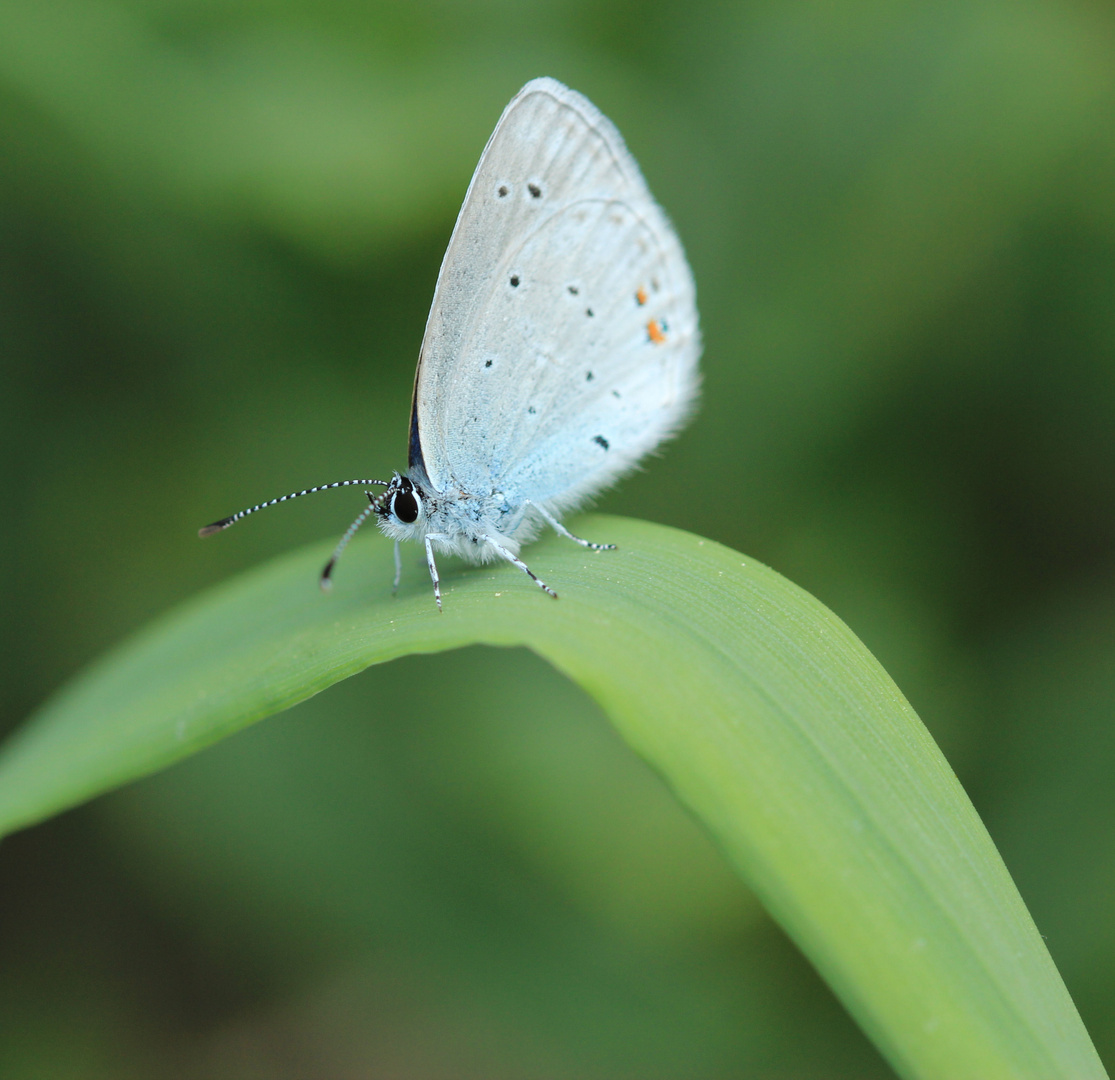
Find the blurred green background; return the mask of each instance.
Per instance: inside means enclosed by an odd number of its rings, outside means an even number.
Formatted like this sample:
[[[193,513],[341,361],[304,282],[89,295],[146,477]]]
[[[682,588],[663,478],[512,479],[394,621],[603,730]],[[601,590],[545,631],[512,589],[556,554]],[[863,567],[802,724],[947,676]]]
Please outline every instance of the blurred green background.
[[[440,258],[477,157],[504,104],[530,76],[552,74],[587,94],[620,128],[685,242],[697,279],[706,342],[704,406],[687,433],[599,505],[690,529],[757,556],[815,593],[860,633],[912,700],[981,810],[1109,1067],[1115,1056],[1115,10],[1092,0],[750,3],[276,0],[7,0],[0,7],[0,705],[6,730],[88,660],[174,602],[303,541],[338,535],[362,503],[347,491],[282,509],[202,546],[195,528],[251,502],[315,483],[402,468],[411,377]],[[8,1078],[250,1078],[873,1078],[893,1075],[655,776],[626,750],[590,701],[527,653],[474,650],[374,669],[165,773],[6,841],[0,854],[0,1072]]]

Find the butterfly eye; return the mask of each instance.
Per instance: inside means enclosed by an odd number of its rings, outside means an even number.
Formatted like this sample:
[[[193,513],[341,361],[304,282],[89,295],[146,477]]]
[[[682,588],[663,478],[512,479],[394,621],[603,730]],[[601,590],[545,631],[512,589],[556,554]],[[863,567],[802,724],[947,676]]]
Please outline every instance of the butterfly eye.
[[[405,490],[396,493],[392,500],[392,512],[398,520],[405,524],[413,523],[419,515],[419,500],[412,491]]]

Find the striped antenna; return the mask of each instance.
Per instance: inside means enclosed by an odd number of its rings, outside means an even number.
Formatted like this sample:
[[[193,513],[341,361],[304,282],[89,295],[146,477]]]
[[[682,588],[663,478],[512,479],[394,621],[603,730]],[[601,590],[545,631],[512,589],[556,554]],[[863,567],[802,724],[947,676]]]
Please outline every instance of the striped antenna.
[[[382,505],[383,497],[373,497],[370,492],[366,492],[370,505],[361,512],[344,533],[323,570],[320,579],[320,585],[322,589],[328,591],[332,586],[331,578],[334,567],[355,534],[368,518]]]
[[[235,514],[198,529],[198,535],[203,538],[224,530],[244,518],[265,508],[299,497],[321,491],[350,486],[363,486],[376,485],[385,487],[389,486],[389,482],[375,479],[357,479],[336,482],[306,489],[288,494],[240,511]]]

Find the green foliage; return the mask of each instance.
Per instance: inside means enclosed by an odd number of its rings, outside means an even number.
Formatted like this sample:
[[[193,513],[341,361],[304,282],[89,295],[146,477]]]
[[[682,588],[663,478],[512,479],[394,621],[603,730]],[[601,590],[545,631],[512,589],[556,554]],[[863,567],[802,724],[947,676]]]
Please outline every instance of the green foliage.
[[[903,1076],[1095,1078],[1105,1075],[1055,969],[989,837],[944,759],[896,686],[846,627],[813,598],[754,560],[685,532],[599,516],[580,528],[620,544],[617,553],[591,554],[554,538],[532,549],[532,559],[564,599],[552,605],[510,567],[460,571],[446,577],[444,615],[436,612],[425,580],[410,580],[399,598],[389,596],[388,545],[349,560],[342,589],[323,597],[313,582],[328,549],[319,546],[284,558],[187,604],[108,657],[44,708],[0,757],[0,826],[10,830],[178,760],[253,722],[295,704],[372,664],[419,652],[437,652],[475,643],[528,646],[594,695],[626,737],[707,825],[739,871],[812,960]]]
[[[706,347],[702,407],[680,439],[600,503],[607,511],[680,526],[752,554],[819,598],[870,648],[916,708],[988,827],[1109,1071],[1115,1058],[1115,676],[1115,7],[1062,0],[793,0],[700,5],[676,0],[406,0],[3,0],[0,32],[0,728],[11,733],[77,671],[165,611],[283,551],[336,538],[360,508],[356,493],[307,500],[200,545],[196,527],[241,506],[311,484],[403,467],[414,364],[438,266],[468,179],[500,109],[526,78],[549,73],[586,93],[619,127],[683,240],[695,271]],[[775,1077],[894,1078],[892,1071],[657,776],[615,734],[592,699],[527,650],[477,647],[383,664],[175,766],[6,839],[0,850],[0,1076],[83,1080],[231,1076],[453,1075],[468,1080]],[[512,577],[513,592],[552,623],[569,597],[549,609]],[[348,603],[358,552],[325,605]],[[529,562],[572,557],[558,548],[527,549]],[[428,619],[421,568],[406,573]]]

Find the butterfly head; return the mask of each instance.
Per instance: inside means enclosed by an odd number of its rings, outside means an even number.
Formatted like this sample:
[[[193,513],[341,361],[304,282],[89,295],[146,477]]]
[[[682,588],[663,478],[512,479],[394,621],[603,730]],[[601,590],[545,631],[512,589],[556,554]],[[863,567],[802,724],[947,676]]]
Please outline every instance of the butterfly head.
[[[426,506],[420,489],[406,476],[396,473],[384,492],[372,502],[381,530],[392,539],[400,540],[417,539],[424,535],[426,528]]]

